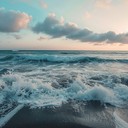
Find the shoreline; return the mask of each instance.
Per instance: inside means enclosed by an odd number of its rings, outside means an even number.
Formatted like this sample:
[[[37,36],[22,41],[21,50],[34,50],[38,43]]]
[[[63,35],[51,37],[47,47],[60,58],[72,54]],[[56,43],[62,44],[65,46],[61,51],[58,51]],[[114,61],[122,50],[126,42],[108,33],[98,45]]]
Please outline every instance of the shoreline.
[[[10,120],[3,128],[29,128],[27,127],[34,128],[116,128],[114,121],[113,114],[115,108],[110,106],[110,107],[105,108],[99,104],[97,103],[93,103],[86,105],[82,103],[74,104],[76,103],[66,103],[68,104],[64,104],[60,107],[50,107],[40,108],[30,109],[30,108],[26,106],[21,109],[18,113],[13,116]]]
[[[5,126],[8,122],[9,120],[10,122],[11,117],[12,119],[14,115],[18,113],[18,111],[19,111],[25,106],[23,105],[19,105],[17,106],[11,111],[4,116],[0,118],[0,128]]]

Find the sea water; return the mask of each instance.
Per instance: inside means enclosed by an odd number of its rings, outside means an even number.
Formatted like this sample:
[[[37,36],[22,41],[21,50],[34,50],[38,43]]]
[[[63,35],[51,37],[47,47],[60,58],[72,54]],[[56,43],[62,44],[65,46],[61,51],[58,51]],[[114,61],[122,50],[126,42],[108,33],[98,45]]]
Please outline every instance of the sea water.
[[[93,101],[98,101],[102,104],[109,104],[116,107],[127,108],[128,106],[128,52],[114,51],[61,51],[29,51],[0,51],[0,111],[1,115],[6,113],[7,108],[12,108],[18,105],[27,105],[33,108],[39,108],[47,106],[61,106],[62,103],[65,103],[71,100],[86,102]]]

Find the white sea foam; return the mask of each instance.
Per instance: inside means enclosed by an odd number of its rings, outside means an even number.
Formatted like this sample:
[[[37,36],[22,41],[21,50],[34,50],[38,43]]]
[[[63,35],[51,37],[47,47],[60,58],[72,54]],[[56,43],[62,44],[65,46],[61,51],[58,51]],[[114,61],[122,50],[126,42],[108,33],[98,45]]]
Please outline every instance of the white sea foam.
[[[116,112],[116,110],[113,115],[114,115],[115,120],[116,128],[128,128],[128,123],[124,121],[124,120],[120,118]]]
[[[30,104],[31,107],[42,107],[50,105],[55,105],[57,106],[62,104],[62,102],[66,102],[70,99],[76,100],[87,101],[97,100],[104,104],[104,103],[108,103],[115,106],[122,106],[126,101],[128,97],[127,91],[128,87],[124,85],[118,85],[113,88],[106,87],[101,85],[89,86],[86,82],[82,81],[80,77],[74,80],[72,80],[72,83],[67,83],[68,81],[65,82],[69,85],[63,85],[65,86],[63,87],[58,85],[64,84],[66,83],[62,83],[66,80],[62,78],[56,86],[59,86],[59,88],[55,88],[53,87],[51,82],[45,82],[41,79],[30,77],[25,77],[20,74],[6,74],[1,77],[1,80],[3,84],[1,84],[2,88],[2,90],[0,93],[1,104],[4,100],[6,101],[8,100],[12,102],[16,102],[24,104]]]
[[[117,84],[119,85],[115,87],[114,90],[116,94],[116,96],[128,102],[128,86],[121,84]]]
[[[53,52],[53,54],[46,52],[42,54],[39,52],[23,51],[19,51],[12,54],[11,53],[4,55],[4,59],[1,59],[2,64],[0,64],[0,68],[5,69],[13,69],[6,72],[7,71],[1,73],[0,82],[0,104],[2,104],[6,101],[21,103],[25,104],[29,104],[34,107],[38,107],[50,105],[60,105],[64,102],[68,101],[69,99],[85,101],[97,100],[103,103],[107,103],[111,104],[115,106],[121,106],[128,104],[128,80],[127,63],[121,63],[123,62],[127,62],[127,52],[125,58],[120,52],[120,56],[118,59],[117,54],[112,54],[113,56],[111,58],[110,54],[103,54],[99,53],[95,54],[92,53],[88,54],[61,54],[57,52]],[[37,63],[37,61],[42,61],[45,63]],[[11,60],[7,64],[5,60]],[[89,63],[78,63],[80,62],[91,62]],[[63,62],[61,63],[54,63],[56,62]],[[30,63],[34,61],[36,63]],[[108,61],[111,63],[106,63]],[[112,63],[117,62],[119,63]]]
[[[20,105],[18,106],[10,112],[2,117],[0,119],[0,128],[4,126],[17,112],[24,107],[22,106],[24,105]]]
[[[100,101],[103,103],[107,103],[114,104],[115,101],[117,101],[117,99],[114,94],[112,90],[109,89],[102,86],[96,86],[92,88],[85,91],[85,93],[83,93],[79,96],[78,97],[78,98],[89,101],[91,100],[95,100]]]

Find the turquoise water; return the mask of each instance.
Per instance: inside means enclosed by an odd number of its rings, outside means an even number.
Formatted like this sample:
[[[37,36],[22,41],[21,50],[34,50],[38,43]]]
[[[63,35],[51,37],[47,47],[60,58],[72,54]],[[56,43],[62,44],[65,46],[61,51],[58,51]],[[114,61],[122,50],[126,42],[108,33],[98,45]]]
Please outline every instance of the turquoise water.
[[[10,103],[10,106],[14,106],[11,104],[21,104],[28,105],[33,108],[33,107],[37,107],[54,106],[61,106],[61,104],[70,100],[80,100],[85,102],[94,100],[99,101],[104,104],[110,104],[117,107],[123,107],[127,108],[128,104],[128,52],[124,52],[112,51],[108,52],[98,51],[0,51],[0,107]],[[2,108],[1,111],[5,111]]]

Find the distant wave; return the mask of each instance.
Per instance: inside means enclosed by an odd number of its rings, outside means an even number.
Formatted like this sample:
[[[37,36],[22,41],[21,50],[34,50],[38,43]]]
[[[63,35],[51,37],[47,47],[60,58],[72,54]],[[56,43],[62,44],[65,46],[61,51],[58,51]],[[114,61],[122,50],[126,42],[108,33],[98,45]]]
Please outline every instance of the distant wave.
[[[15,57],[12,55],[8,55],[6,56],[5,56],[1,58],[0,57],[0,61],[6,61],[11,60]]]
[[[55,55],[51,55],[46,54],[42,55],[9,55],[4,57],[0,59],[0,61],[7,61],[12,60],[16,61],[31,62],[44,62],[59,63],[83,63],[96,62],[100,63],[104,62],[108,63],[106,62],[115,62],[124,63],[128,63],[128,59],[112,59],[102,58],[96,57],[80,56],[67,56]]]

